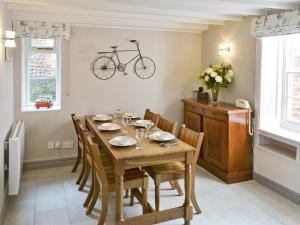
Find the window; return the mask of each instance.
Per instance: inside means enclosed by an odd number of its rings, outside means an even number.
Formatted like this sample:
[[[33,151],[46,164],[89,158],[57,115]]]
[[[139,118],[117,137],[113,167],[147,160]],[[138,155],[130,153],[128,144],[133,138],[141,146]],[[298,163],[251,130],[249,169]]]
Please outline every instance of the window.
[[[61,75],[60,66],[60,40],[48,39],[39,39],[25,38],[22,43],[23,49],[23,72],[22,111],[32,111],[46,109],[53,110],[60,109],[60,79]],[[42,105],[37,105],[36,102],[49,103]]]
[[[293,131],[300,131],[300,34],[292,34],[294,35],[289,35],[274,37],[267,37],[262,39],[261,79],[261,87],[260,91],[261,95],[260,108],[260,127],[268,127],[266,128],[274,127],[281,128]]]

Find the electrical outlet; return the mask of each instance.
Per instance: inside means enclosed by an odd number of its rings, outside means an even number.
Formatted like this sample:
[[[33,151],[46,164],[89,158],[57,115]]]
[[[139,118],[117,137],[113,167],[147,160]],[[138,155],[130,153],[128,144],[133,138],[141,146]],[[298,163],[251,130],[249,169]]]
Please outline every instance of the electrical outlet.
[[[62,143],[62,147],[60,148],[65,149],[73,149],[74,147],[74,142],[72,141],[63,141]]]
[[[61,141],[55,141],[54,145],[55,149],[59,149],[61,146]]]
[[[49,150],[54,149],[55,145],[54,143],[56,142],[52,141],[50,142],[48,142],[48,148]]]

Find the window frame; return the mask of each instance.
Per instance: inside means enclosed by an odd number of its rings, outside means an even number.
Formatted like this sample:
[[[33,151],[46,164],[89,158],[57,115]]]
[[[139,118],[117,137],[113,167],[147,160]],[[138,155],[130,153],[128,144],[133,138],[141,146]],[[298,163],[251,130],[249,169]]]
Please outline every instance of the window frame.
[[[283,67],[281,72],[282,86],[282,92],[281,106],[282,106],[280,110],[281,115],[280,120],[280,126],[286,129],[293,131],[300,131],[300,122],[295,121],[288,118],[289,98],[290,98],[289,93],[289,86],[290,78],[289,76],[293,73],[300,73],[300,71],[297,71],[290,69],[287,60],[291,60],[291,53],[288,48],[288,37],[287,35],[283,37],[283,55],[278,57],[282,57],[283,63]],[[299,34],[299,38],[300,40],[300,36]]]
[[[32,38],[22,38],[22,76],[21,109],[22,112],[33,111],[46,111],[61,110],[61,39],[54,39],[54,48],[39,48],[31,47],[31,42]],[[28,58],[30,53],[56,53],[56,78],[55,76],[56,84],[56,101],[54,102],[52,107],[48,109],[44,108],[36,109],[33,103],[30,102],[29,78],[28,71]]]

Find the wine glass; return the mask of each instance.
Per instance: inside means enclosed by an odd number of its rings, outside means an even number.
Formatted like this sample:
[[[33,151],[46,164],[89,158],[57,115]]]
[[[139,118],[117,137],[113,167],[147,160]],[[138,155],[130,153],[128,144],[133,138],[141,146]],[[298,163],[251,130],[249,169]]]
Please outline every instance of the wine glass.
[[[123,109],[119,108],[117,110],[117,117],[119,117],[120,118],[122,114],[122,110]]]
[[[149,132],[152,126],[154,125],[152,121],[148,121],[145,123],[145,127],[147,130],[147,132],[145,136],[147,139],[149,136]]]
[[[113,117],[113,121],[111,122],[117,122],[117,118],[118,114],[117,112],[114,112],[112,113]]]
[[[141,143],[145,133],[145,130],[142,128],[138,128],[140,129],[136,129],[136,138],[138,142],[138,143],[136,147],[137,150],[141,150],[142,149],[142,145]]]
[[[129,132],[125,130],[127,128],[128,122],[129,121],[128,117],[123,116],[122,119],[122,124],[124,128],[124,131],[123,129],[122,133],[126,134]]]

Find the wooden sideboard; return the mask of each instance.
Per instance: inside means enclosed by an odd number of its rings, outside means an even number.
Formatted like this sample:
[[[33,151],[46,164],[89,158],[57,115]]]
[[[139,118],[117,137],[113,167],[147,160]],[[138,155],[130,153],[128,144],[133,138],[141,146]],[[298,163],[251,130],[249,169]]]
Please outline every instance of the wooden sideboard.
[[[210,103],[204,102],[198,102],[195,100],[189,99],[184,101],[184,120],[187,127],[199,132],[204,132],[204,140],[201,153],[198,160],[198,164],[227,183],[234,183],[252,179],[252,155],[251,138],[248,132],[248,110],[236,108],[234,105],[220,102],[215,106]]]

